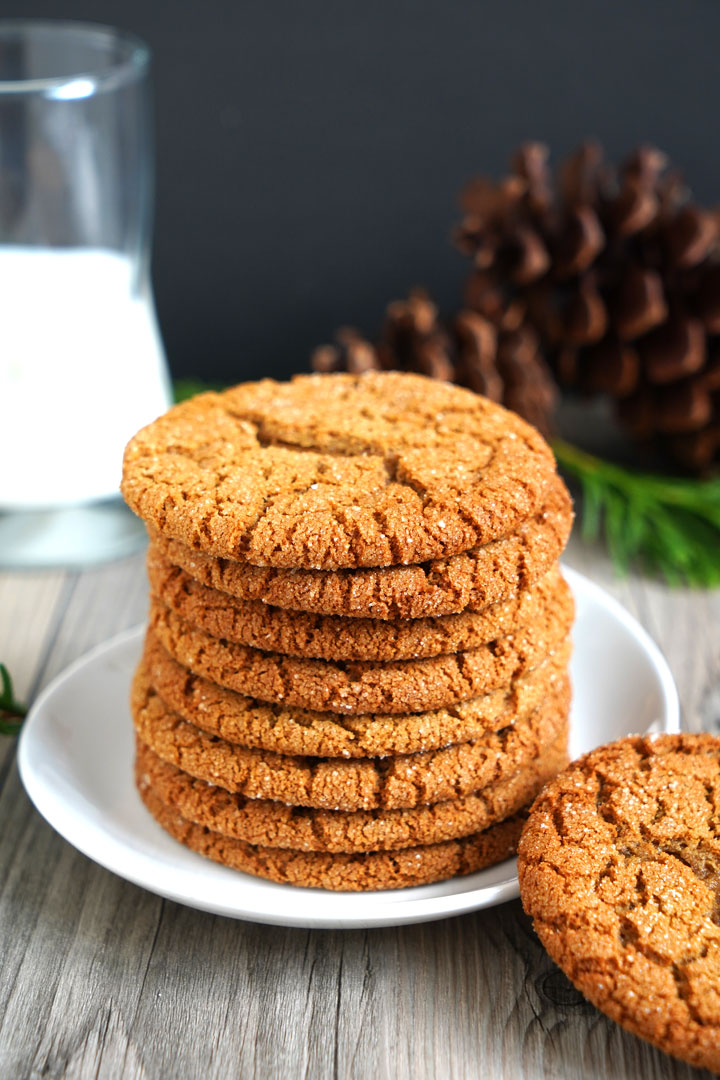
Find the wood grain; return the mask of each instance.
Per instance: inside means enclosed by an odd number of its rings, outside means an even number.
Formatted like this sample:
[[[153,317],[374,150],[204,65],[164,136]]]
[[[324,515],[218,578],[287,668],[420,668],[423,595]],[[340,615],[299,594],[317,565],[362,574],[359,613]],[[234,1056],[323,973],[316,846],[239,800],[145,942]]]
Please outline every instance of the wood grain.
[[[2,740],[0,760],[0,1077],[152,1080],[241,1077],[270,1078],[488,1078],[492,1080],[608,1078],[612,1080],[686,1080],[709,1076],[673,1061],[624,1032],[587,1004],[546,956],[518,902],[442,922],[372,931],[329,932],[286,929],[223,919],[162,900],[100,869],[59,838],[31,807],[18,781],[10,740]],[[147,595],[141,556],[83,574],[0,575],[0,653],[15,673],[18,693],[34,693],[68,663],[95,644],[144,618]],[[720,716],[720,594],[669,589],[635,575],[617,582],[603,553],[572,541],[567,561],[608,588],[639,618],[665,651],[679,687],[686,725],[693,730],[716,725]]]

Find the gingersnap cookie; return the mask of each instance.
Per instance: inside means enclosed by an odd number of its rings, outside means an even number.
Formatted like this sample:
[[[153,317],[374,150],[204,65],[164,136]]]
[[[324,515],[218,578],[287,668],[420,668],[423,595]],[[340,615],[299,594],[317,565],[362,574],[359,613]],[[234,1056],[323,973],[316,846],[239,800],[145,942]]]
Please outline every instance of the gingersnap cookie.
[[[287,383],[265,380],[199,396],[177,406],[140,431],[128,444],[124,458],[122,492],[130,508],[164,534],[215,557],[243,560],[256,565],[328,570],[413,563],[453,555],[513,533],[519,524],[541,508],[556,471],[552,452],[537,431],[516,415],[466,389],[410,373],[374,372],[365,374],[299,375]]]
[[[189,624],[156,600],[150,602],[149,627],[165,648],[181,665],[217,684],[263,700],[317,710],[351,714],[372,712],[405,713],[435,709],[484,694],[506,684],[551,656],[569,632],[573,615],[573,600],[570,590],[563,580],[538,621],[509,635],[474,649],[432,658],[382,663],[369,661],[336,662],[282,656],[213,637]]]
[[[151,548],[204,585],[247,601],[259,600],[276,607],[321,615],[390,620],[435,617],[467,611],[480,611],[525,589],[545,575],[555,565],[569,538],[573,520],[572,501],[561,479],[554,477],[541,510],[519,524],[515,532],[505,538],[446,559],[436,559],[421,565],[335,571],[265,568],[231,560],[213,558],[163,534],[150,526]]]
[[[538,582],[507,600],[475,612],[468,612],[437,618],[389,621],[313,615],[272,607],[260,601],[243,601],[202,585],[156,552],[149,551],[147,566],[152,595],[187,622],[217,638],[288,656],[336,660],[370,660],[383,661],[429,657],[471,649],[508,634],[541,618],[549,600],[560,586],[560,571],[556,566]]]
[[[513,855],[525,820],[523,812],[472,836],[442,843],[397,851],[366,854],[333,854],[322,852],[302,852],[250,844],[218,833],[190,821],[156,795],[142,769],[136,765],[136,782],[143,803],[161,827],[178,841],[197,853],[234,869],[284,884],[337,891],[373,891],[422,885],[472,873],[501,862]]]
[[[534,710],[529,717],[472,743],[462,743],[438,751],[380,759],[301,758],[243,747],[203,731],[172,712],[152,688],[146,671],[140,666],[136,674],[131,695],[131,709],[137,735],[157,756],[196,778],[254,799],[278,800],[289,805],[343,810],[412,808],[422,803],[435,803],[476,791],[520,770],[557,738],[567,723],[570,693],[567,677],[557,688],[555,695]]]
[[[406,715],[381,714],[346,716],[261,702],[221,687],[188,671],[170,656],[151,632],[147,633],[142,664],[147,671],[152,685],[171,710],[201,729],[244,746],[298,756],[360,758],[414,753],[440,749],[454,744],[476,740],[493,731],[523,720],[546,698],[553,695],[563,678],[571,653],[569,640],[561,643],[553,656],[510,684],[488,694],[443,709]]]
[[[166,805],[174,807],[183,817],[218,833],[255,845],[332,853],[351,853],[398,850],[472,835],[516,813],[534,797],[545,782],[567,763],[566,730],[560,739],[524,769],[473,794],[411,809],[340,811],[289,806],[281,802],[251,799],[196,779],[172,765],[164,762],[139,740],[137,744],[137,768],[144,781]]]
[[[628,1030],[692,1065],[720,1072],[720,738],[683,734],[624,739],[596,750],[577,760],[544,790],[534,805],[518,851],[521,898],[540,938],[553,959],[592,1003]]]

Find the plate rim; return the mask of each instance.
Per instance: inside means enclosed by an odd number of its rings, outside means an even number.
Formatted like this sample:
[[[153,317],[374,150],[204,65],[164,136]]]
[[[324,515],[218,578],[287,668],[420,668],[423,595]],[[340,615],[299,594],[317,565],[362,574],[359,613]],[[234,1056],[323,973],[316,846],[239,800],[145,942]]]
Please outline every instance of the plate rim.
[[[91,822],[76,808],[71,808],[58,792],[48,789],[29,762],[33,724],[60,688],[105,655],[140,640],[146,623],[140,623],[96,645],[55,675],[35,700],[23,725],[17,750],[18,769],[23,786],[34,807],[55,831],[85,856],[119,877],[166,899],[218,915],[268,924],[311,929],[351,929],[410,924],[456,916],[513,899],[519,895],[517,871],[495,883],[432,897],[407,895],[415,889],[386,891],[372,894],[376,908],[360,914],[334,915],[305,911],[298,917],[285,910],[261,910],[238,903],[231,906],[167,887],[156,876],[148,880],[149,867],[159,865],[156,858],[143,851],[133,850],[133,864],[119,869],[123,856],[127,859],[128,845],[110,832],[101,819]],[[677,689],[667,661],[650,635],[632,614],[612,595],[581,572],[562,565],[562,571],[575,595],[583,592],[605,609],[636,639],[648,658],[659,683],[664,714],[658,722],[661,732],[680,731],[680,707]],[[304,890],[310,893],[319,892],[327,899],[347,897],[361,905],[367,895],[355,893],[334,894],[325,890]],[[279,885],[293,895],[297,887]]]

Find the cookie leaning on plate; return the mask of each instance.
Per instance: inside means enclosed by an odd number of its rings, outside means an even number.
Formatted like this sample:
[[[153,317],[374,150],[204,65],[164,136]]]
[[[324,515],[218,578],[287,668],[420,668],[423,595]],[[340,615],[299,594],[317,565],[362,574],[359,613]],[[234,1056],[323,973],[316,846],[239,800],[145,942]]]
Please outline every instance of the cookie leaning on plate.
[[[720,737],[683,734],[624,739],[581,757],[546,787],[534,804],[519,847],[519,875],[523,903],[545,948],[584,995],[623,1027],[694,1066],[720,1071]]]
[[[541,509],[556,474],[553,454],[537,431],[513,413],[469,391],[425,377],[393,372],[360,375],[298,376],[287,384],[269,380],[243,384],[220,394],[204,394],[178,405],[139,432],[129,443],[124,456],[122,492],[131,509],[163,534],[208,554],[258,565],[329,570],[414,563],[450,556],[513,533],[522,522]]]

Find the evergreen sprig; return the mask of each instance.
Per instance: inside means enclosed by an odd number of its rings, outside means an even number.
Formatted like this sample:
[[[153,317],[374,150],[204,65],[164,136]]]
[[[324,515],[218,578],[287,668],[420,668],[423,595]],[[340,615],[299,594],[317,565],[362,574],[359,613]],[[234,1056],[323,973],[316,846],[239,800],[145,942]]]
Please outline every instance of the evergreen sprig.
[[[18,734],[22,725],[22,721],[27,713],[27,707],[15,700],[11,678],[8,670],[4,664],[0,663],[0,734],[13,736]]]
[[[219,382],[210,382],[197,378],[186,377],[173,380],[173,394],[175,402],[178,403],[190,398],[198,394],[210,391],[221,391],[227,388],[227,384]]]
[[[686,584],[707,587],[720,585],[720,477],[709,479],[677,478],[630,470],[592,455],[562,440],[555,440],[553,447],[560,466],[580,482],[583,497],[581,528],[582,537],[590,541],[604,535],[611,558],[619,572],[624,573],[635,560],[674,585]]]

